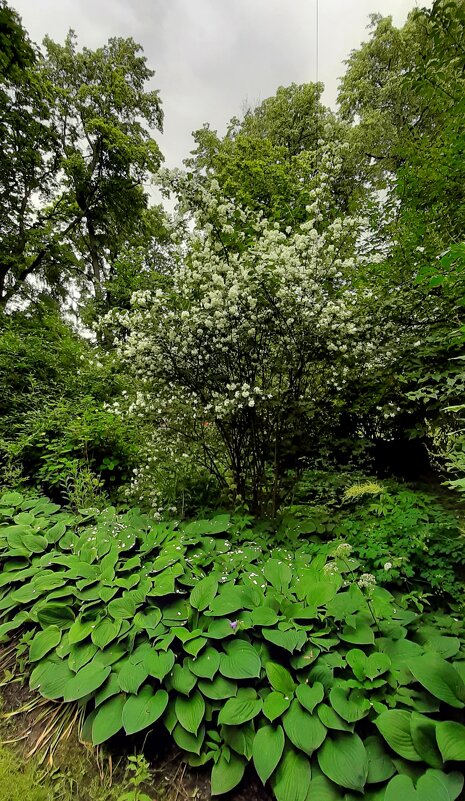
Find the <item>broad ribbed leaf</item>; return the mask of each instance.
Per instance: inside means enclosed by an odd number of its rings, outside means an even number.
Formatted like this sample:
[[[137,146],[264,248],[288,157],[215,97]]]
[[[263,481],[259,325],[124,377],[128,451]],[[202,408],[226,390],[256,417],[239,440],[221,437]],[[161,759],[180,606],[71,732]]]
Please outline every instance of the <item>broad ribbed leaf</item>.
[[[200,755],[205,736],[205,727],[201,725],[196,735],[186,731],[178,722],[172,730],[172,735],[175,742],[182,750],[195,754]]]
[[[264,702],[263,711],[264,715],[272,722],[279,717],[289,708],[291,700],[289,696],[285,696],[281,693],[273,691],[267,695]]]
[[[359,736],[355,734],[343,733],[327,738],[318,752],[318,763],[324,774],[334,783],[355,791],[362,792],[366,782],[368,773],[368,754]]]
[[[410,727],[411,713],[403,710],[387,710],[380,715],[374,722],[381,734],[392,749],[401,756],[411,761],[421,761],[421,757],[416,750],[413,741]]]
[[[269,607],[263,606],[262,607],[258,607],[252,610],[251,615],[251,621],[254,626],[271,626],[275,625],[278,621],[278,616],[276,612]]]
[[[310,787],[311,773],[310,764],[306,756],[300,752],[295,750],[291,747],[287,747],[281,760],[272,778],[272,787],[277,801],[305,801]]]
[[[95,620],[83,621],[80,619],[76,619],[70,629],[68,633],[69,641],[70,644],[80,642],[85,639],[90,635],[92,631],[95,627]]]
[[[80,699],[96,691],[105,681],[111,671],[110,666],[102,666],[92,661],[75,674],[66,684],[64,690],[64,701],[72,701]]]
[[[436,722],[429,719],[423,715],[413,712],[411,716],[410,724],[410,728],[413,744],[415,749],[423,760],[425,762],[433,768],[441,768],[443,763],[436,739]]]
[[[280,592],[285,592],[290,583],[292,576],[292,572],[288,564],[282,560],[274,559],[268,559],[265,564],[263,571],[266,579],[274,588]]]
[[[411,672],[417,681],[435,697],[456,708],[462,708],[465,704],[465,684],[455,669],[442,658],[432,653],[427,653],[420,657],[411,660],[408,665]]]
[[[69,628],[74,620],[75,616],[73,610],[67,605],[60,603],[48,603],[37,612],[37,617],[39,622],[44,628],[48,626],[55,625],[61,629]]]
[[[213,681],[199,680],[198,686],[204,696],[212,700],[220,700],[232,697],[237,693],[237,684],[217,674]]]
[[[285,739],[283,730],[281,726],[274,727],[267,725],[259,729],[256,734],[253,743],[253,762],[258,775],[263,784],[270,778],[281,758],[284,748]]]
[[[176,692],[181,693],[188,696],[197,682],[197,677],[191,672],[187,666],[182,666],[178,664],[175,664],[169,678],[171,686]]]
[[[450,801],[455,801],[461,794],[464,784],[464,778],[463,774],[458,772],[446,773],[442,771],[433,769],[428,769],[425,774],[436,777],[445,787],[449,795]]]
[[[291,704],[289,709],[282,718],[284,729],[288,738],[293,744],[297,748],[303,751],[310,756],[319,747],[326,737],[327,731],[316,714],[312,715],[308,711],[303,709],[299,702],[295,699]]]
[[[261,666],[261,661],[257,652],[254,648],[248,641],[235,639],[225,645],[225,653],[221,655],[219,669],[221,674],[227,678],[236,679],[242,679],[259,678]]]
[[[218,722],[222,724],[238,726],[254,718],[262,709],[263,702],[259,699],[230,698],[221,709],[218,718]]]
[[[98,707],[97,711],[92,724],[92,742],[94,746],[102,743],[106,741],[116,734],[122,728],[122,714],[125,701],[125,696],[121,694],[111,698]]]
[[[142,663],[134,664],[129,658],[119,672],[118,678],[121,689],[125,692],[131,694],[136,694],[143,683],[148,677],[149,673],[146,667]]]
[[[217,579],[214,575],[210,575],[197,583],[191,592],[190,601],[191,606],[200,611],[205,610],[213,600],[216,595],[218,587],[218,583]]]
[[[148,674],[161,681],[173,668],[175,661],[174,653],[170,650],[166,651],[157,651],[153,650],[145,655],[143,661],[144,666],[148,673]]]
[[[50,626],[46,629],[38,632],[30,643],[29,660],[32,662],[40,660],[60,643],[62,632],[57,626]]]
[[[418,801],[450,801],[451,795],[450,797],[449,789],[445,781],[433,771],[428,771],[419,778],[416,787]]]
[[[108,613],[116,620],[130,619],[134,617],[137,607],[133,598],[129,595],[109,601],[111,602],[108,605]]]
[[[84,641],[71,646],[69,653],[68,663],[70,668],[75,672],[79,671],[80,669],[92,659],[97,652],[97,646],[88,641]]]
[[[309,606],[317,607],[325,605],[331,601],[335,596],[337,592],[337,587],[328,581],[325,582],[321,581],[313,584],[307,594],[306,599]]]
[[[121,627],[121,621],[108,618],[104,618],[101,622],[97,624],[91,633],[92,642],[101,649],[105,648],[109,644],[117,637]]]
[[[175,702],[175,710],[178,721],[186,731],[196,735],[205,713],[205,701],[200,693],[197,691],[190,697],[179,696]]]
[[[323,725],[330,729],[341,731],[353,731],[355,725],[347,722],[331,707],[327,704],[320,704],[317,709],[318,716]]]
[[[334,687],[330,692],[330,703],[332,707],[337,713],[341,717],[349,723],[353,723],[361,719],[367,715],[370,710],[370,702],[363,693],[358,690],[354,690],[350,692],[346,689],[339,687]]]
[[[214,648],[208,647],[195,659],[190,659],[188,663],[191,673],[200,678],[212,680],[218,670],[220,661],[220,653]]]
[[[211,795],[219,795],[228,792],[238,785],[242,779],[246,765],[246,761],[231,751],[228,760],[223,752],[218,761],[213,767],[211,777]]]
[[[444,761],[465,761],[465,726],[457,722],[449,721],[437,723],[436,730],[437,743]]]
[[[273,689],[285,695],[293,696],[296,686],[296,685],[289,671],[281,665],[275,662],[268,661],[265,666],[267,677]]]
[[[294,630],[282,631],[278,629],[263,629],[262,633],[263,637],[273,644],[286,650],[290,653],[301,649],[307,640],[307,635],[305,631],[301,630]]]
[[[323,685],[319,682],[315,682],[312,687],[306,684],[299,684],[296,690],[296,695],[301,705],[310,712],[313,712],[315,706],[323,700],[324,696],[324,690]]]
[[[384,744],[381,738],[377,736],[370,736],[363,742],[368,756],[368,770],[367,783],[377,783],[388,780],[396,771],[395,765],[390,757],[385,751]]]
[[[398,775],[393,777],[387,786],[384,801],[421,801],[418,797],[411,778],[406,775]]]
[[[149,685],[145,685],[137,695],[129,697],[126,701],[122,713],[122,723],[127,734],[130,735],[143,730],[152,725],[155,721],[159,719],[165,710],[168,702],[168,695],[165,690],[158,690],[155,694]]]
[[[37,665],[31,674],[30,681],[30,685],[31,689],[37,689],[42,696],[51,700],[56,700],[63,697],[67,684],[74,676],[67,663],[63,660],[45,659]]]

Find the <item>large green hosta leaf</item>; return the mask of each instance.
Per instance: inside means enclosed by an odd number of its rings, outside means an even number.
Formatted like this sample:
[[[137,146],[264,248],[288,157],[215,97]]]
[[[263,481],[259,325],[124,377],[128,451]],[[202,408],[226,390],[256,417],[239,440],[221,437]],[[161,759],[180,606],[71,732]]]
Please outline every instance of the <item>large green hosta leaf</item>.
[[[290,706],[290,700],[289,696],[285,696],[281,693],[272,690],[266,697],[264,702],[263,711],[264,715],[272,722],[281,716]]]
[[[293,696],[296,686],[296,685],[289,671],[283,666],[276,662],[268,661],[265,666],[267,677],[273,689],[285,695]]]
[[[369,713],[371,707],[368,699],[361,691],[357,690],[349,691],[349,689],[338,687],[333,687],[330,692],[330,704],[337,714],[350,724],[358,721],[364,717]]]
[[[37,689],[41,695],[50,700],[56,700],[63,697],[67,684],[74,676],[67,663],[63,660],[54,657],[41,661],[31,673],[30,682],[31,689]]]
[[[457,722],[449,721],[439,722],[436,726],[436,734],[438,746],[444,761],[454,761],[465,762],[465,726]]]
[[[60,643],[62,632],[57,626],[50,626],[44,630],[38,632],[30,643],[29,660],[32,662],[40,660]]]
[[[255,649],[248,641],[240,639],[236,639],[225,644],[225,653],[221,655],[219,669],[221,674],[227,678],[234,679],[245,679],[256,678],[260,675],[261,663],[260,657]]]
[[[177,719],[186,731],[196,735],[205,714],[205,702],[202,695],[197,690],[192,696],[187,698],[183,696],[179,696],[175,702],[175,710]]]
[[[388,780],[396,771],[396,768],[392,760],[385,750],[383,742],[380,737],[375,735],[369,737],[363,742],[368,755],[368,770],[367,783],[377,783]]]
[[[155,694],[150,685],[145,685],[137,695],[127,698],[122,711],[122,724],[125,730],[128,735],[141,731],[150,726],[161,717],[166,708],[168,701],[168,695],[165,690],[158,690]]]
[[[220,711],[218,718],[218,722],[222,724],[238,726],[256,717],[261,711],[263,702],[259,699],[247,699],[239,697],[228,699]]]
[[[418,753],[414,745],[410,726],[411,718],[411,713],[403,710],[387,710],[380,715],[374,722],[381,734],[392,749],[398,754],[408,760],[417,762],[422,761],[422,757]]]
[[[423,715],[413,712],[411,716],[410,727],[413,744],[420,757],[429,765],[434,768],[441,768],[443,763],[436,739],[436,722],[427,718]]]
[[[417,681],[435,697],[456,708],[461,708],[465,706],[465,684],[458,673],[446,660],[432,653],[427,653],[422,656],[411,660],[408,665],[411,672]]]
[[[296,698],[291,704],[289,709],[282,718],[284,729],[288,738],[293,744],[297,748],[303,751],[310,756],[321,744],[326,737],[327,731],[316,714],[311,714],[306,710],[304,710]]]
[[[213,574],[197,582],[192,591],[190,597],[191,606],[200,611],[205,610],[213,600],[216,595],[218,588],[218,581],[215,575]]]
[[[95,692],[105,681],[111,671],[111,666],[103,666],[93,661],[84,667],[69,679],[64,688],[64,701],[72,701],[80,699]]]
[[[92,741],[93,745],[98,745],[108,740],[122,728],[122,715],[125,699],[125,695],[119,695],[109,699],[98,708],[92,723]]]
[[[301,705],[311,713],[312,713],[316,705],[322,701],[324,697],[324,690],[323,686],[320,682],[316,682],[311,686],[304,684],[297,685],[296,694]]]
[[[318,752],[318,763],[324,774],[334,783],[346,788],[362,792],[368,776],[368,754],[359,736],[355,734],[342,733],[327,738]]]
[[[263,784],[270,778],[281,758],[284,748],[285,739],[283,730],[281,726],[274,727],[270,725],[266,725],[259,729],[256,734],[253,743],[253,759],[256,770]]]
[[[406,775],[398,775],[393,777],[387,786],[384,798],[384,801],[454,801],[457,796],[456,791],[460,792],[461,785],[453,775],[449,776],[438,771],[434,770],[427,770],[418,780],[415,787],[412,778]]]
[[[300,752],[295,750],[291,747],[287,747],[272,778],[272,786],[277,801],[305,801],[309,790],[311,777],[311,770],[309,760]]]
[[[212,770],[211,781],[211,791],[212,795],[219,795],[230,791],[239,784],[243,776],[246,764],[245,760],[231,751],[228,759],[223,752]]]

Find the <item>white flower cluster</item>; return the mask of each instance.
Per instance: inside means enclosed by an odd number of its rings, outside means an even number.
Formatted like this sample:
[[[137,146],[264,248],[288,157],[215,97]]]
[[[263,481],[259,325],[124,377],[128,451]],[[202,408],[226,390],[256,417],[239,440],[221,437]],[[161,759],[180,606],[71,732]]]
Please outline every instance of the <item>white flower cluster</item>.
[[[221,197],[216,182],[187,181],[181,172],[165,174],[164,181],[181,196],[180,214],[186,214],[196,205],[193,231],[180,248],[172,281],[166,290],[135,292],[130,312],[112,312],[109,321],[127,332],[120,346],[121,355],[143,386],[128,407],[131,414],[152,422],[152,458],[179,459],[188,444],[197,443],[197,453],[206,467],[219,458],[223,469],[239,470],[238,448],[251,448],[252,434],[258,451],[283,435],[287,408],[310,417],[329,394],[342,391],[353,369],[365,369],[376,353],[376,344],[366,338],[360,318],[360,299],[348,278],[357,268],[357,240],[364,220],[347,216],[334,216],[332,188],[342,164],[342,156],[332,144],[322,147],[319,180],[309,193],[308,219],[294,231],[281,232],[278,224],[248,212]],[[234,233],[234,246],[224,245]],[[245,432],[239,445],[238,432]]]
[[[368,594],[372,593],[376,586],[376,579],[374,575],[367,573],[363,573],[360,577],[357,583],[359,587],[363,589],[363,588],[367,590]]]

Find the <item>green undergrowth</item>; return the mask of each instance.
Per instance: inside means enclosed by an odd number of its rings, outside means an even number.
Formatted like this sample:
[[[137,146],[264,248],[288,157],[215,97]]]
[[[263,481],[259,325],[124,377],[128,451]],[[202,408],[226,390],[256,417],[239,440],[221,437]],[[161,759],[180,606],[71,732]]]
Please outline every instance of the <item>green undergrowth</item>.
[[[239,785],[249,762],[279,801],[351,801],[363,797],[369,801],[407,800],[456,801],[464,784],[460,766],[465,759],[465,633],[462,621],[440,611],[427,611],[419,601],[413,609],[401,594],[380,586],[344,543],[315,549],[294,526],[273,541],[263,527],[250,528],[250,521],[233,520],[226,514],[185,523],[154,521],[136,509],[120,514],[114,509],[87,509],[74,515],[43,498],[26,499],[16,492],[0,497],[0,638],[5,644],[16,642],[32,688],[48,699],[76,704],[86,712],[81,738],[98,746],[124,734],[129,737],[150,729],[169,734],[192,766],[211,765],[212,795],[222,795]]]
[[[61,745],[53,765],[45,769],[17,748],[0,746],[0,801],[151,801],[151,797],[145,793],[143,785],[152,778],[146,760],[142,755],[131,756],[126,760],[124,768],[119,767],[115,775],[108,769],[98,769],[96,759],[75,741]]]
[[[465,530],[463,509],[451,508],[451,499],[443,491],[442,496],[424,487],[414,487],[391,480],[380,481],[359,476],[355,484],[353,472],[336,474],[322,471],[308,471],[296,488],[294,502],[284,514],[284,523],[312,539],[316,550],[328,541],[343,541],[352,545],[353,553],[363,564],[365,569],[376,576],[377,582],[406,592],[412,589],[461,603],[465,597]]]
[[[27,763],[19,757],[12,751],[4,747],[0,747],[0,801],[52,801],[53,797],[51,788],[38,784],[37,770],[32,765]]]

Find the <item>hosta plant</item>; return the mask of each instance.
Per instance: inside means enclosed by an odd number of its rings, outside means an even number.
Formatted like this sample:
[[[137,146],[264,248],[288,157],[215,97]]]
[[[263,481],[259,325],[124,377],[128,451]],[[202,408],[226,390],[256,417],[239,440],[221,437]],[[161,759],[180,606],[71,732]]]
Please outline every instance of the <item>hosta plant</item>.
[[[465,648],[462,623],[445,616],[414,612],[367,576],[340,545],[330,562],[326,555],[310,555],[305,541],[288,548],[254,540],[236,545],[228,539],[228,515],[183,524],[154,522],[137,510],[118,515],[114,508],[70,514],[45,499],[26,500],[14,492],[0,498],[0,586],[1,638],[29,647],[30,687],[48,699],[80,703],[86,710],[83,737],[97,745],[124,731],[129,736],[152,727],[165,727],[193,767],[211,763],[212,794],[223,794],[240,784],[247,764],[252,762],[263,784],[268,783],[278,801],[355,801],[362,794],[370,801],[453,801],[460,796],[463,780],[459,765],[465,760]]]

